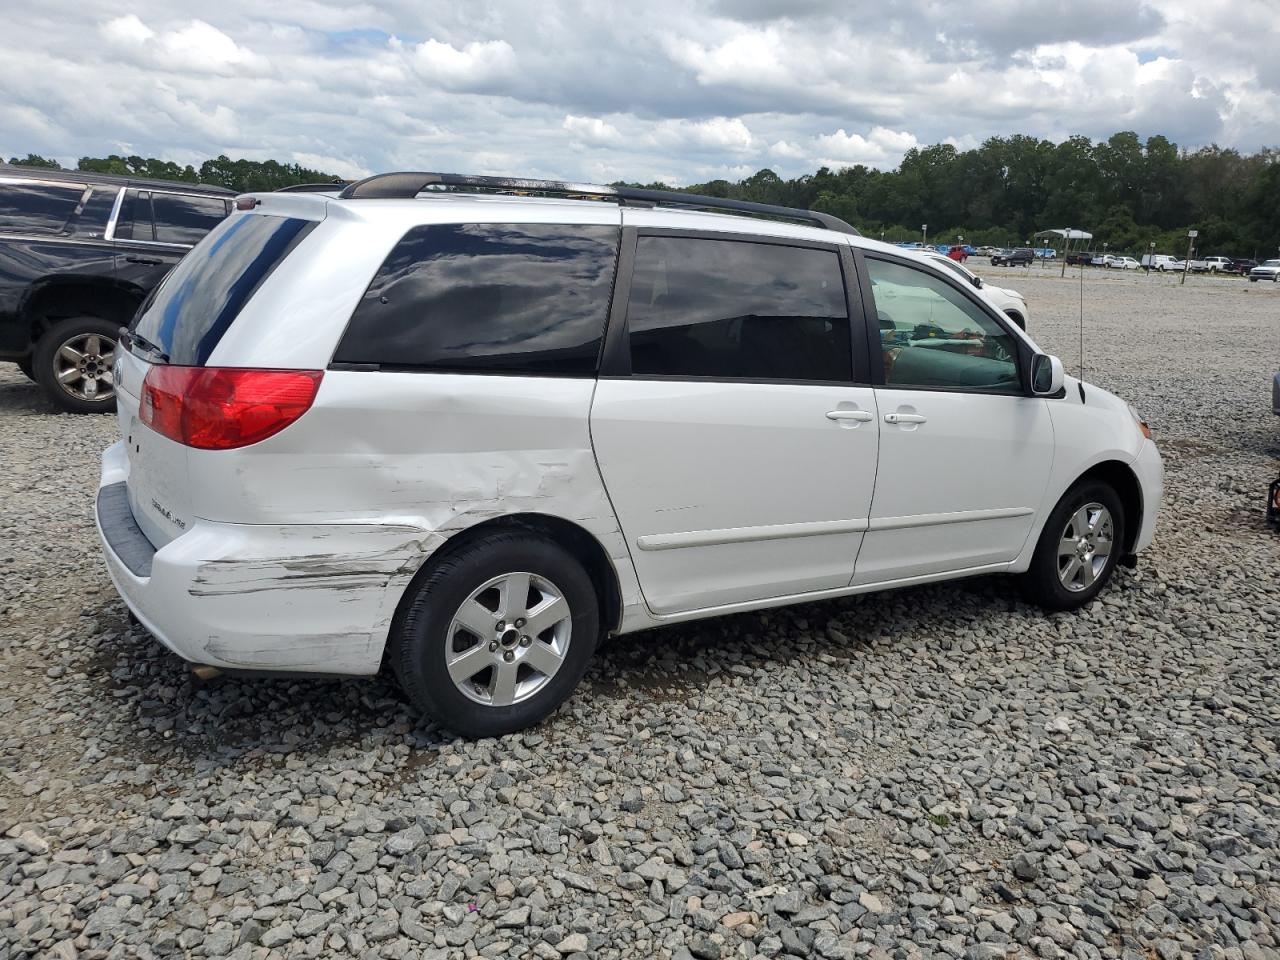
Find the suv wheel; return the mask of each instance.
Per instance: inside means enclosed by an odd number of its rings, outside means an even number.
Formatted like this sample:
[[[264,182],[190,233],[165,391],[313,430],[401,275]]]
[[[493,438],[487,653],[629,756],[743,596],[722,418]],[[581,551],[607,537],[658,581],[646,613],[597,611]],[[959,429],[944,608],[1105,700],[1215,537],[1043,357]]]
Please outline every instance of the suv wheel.
[[[466,737],[499,736],[538,723],[565,701],[580,680],[597,645],[599,633],[598,603],[590,577],[575,558],[552,542],[527,534],[499,533],[468,544],[438,563],[414,590],[393,634],[390,662],[403,689],[414,704],[444,726]]]
[[[28,379],[35,381],[36,378],[32,364],[33,359],[30,355],[25,358],[16,362],[17,366]]]
[[[38,342],[32,358],[33,375],[52,401],[67,411],[77,413],[111,412],[115,410],[113,371],[119,324],[98,317],[82,316],[59,321]]]
[[[1084,481],[1069,490],[1055,508],[1044,527],[1029,569],[1022,577],[1023,591],[1029,599],[1050,610],[1069,610],[1084,606],[1098,594],[1113,574],[1124,539],[1125,522],[1122,505],[1115,491],[1107,484],[1097,481]]]

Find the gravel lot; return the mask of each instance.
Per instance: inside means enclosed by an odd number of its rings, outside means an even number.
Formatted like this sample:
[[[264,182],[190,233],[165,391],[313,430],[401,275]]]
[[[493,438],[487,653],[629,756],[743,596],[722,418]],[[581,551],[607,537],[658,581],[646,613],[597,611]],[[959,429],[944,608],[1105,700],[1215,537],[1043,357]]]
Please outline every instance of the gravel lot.
[[[418,721],[390,683],[221,680],[202,686],[127,619],[100,563],[90,513],[100,450],[114,438],[114,420],[56,415],[11,365],[0,370],[0,918],[0,960],[19,957],[671,957],[1280,957],[1280,539],[1263,528],[1260,498],[1280,459],[1280,423],[1268,412],[1268,376],[1280,359],[1280,287],[1223,279],[1118,276],[1086,273],[1087,377],[1128,397],[1150,419],[1166,458],[1168,490],[1154,548],[1085,612],[1049,617],[1019,601],[1007,581],[991,578],[716,620],[613,641],[568,706],[538,730],[499,741],[459,742]],[[1034,334],[1076,370],[1078,282],[1053,270],[979,269],[1029,296]]]

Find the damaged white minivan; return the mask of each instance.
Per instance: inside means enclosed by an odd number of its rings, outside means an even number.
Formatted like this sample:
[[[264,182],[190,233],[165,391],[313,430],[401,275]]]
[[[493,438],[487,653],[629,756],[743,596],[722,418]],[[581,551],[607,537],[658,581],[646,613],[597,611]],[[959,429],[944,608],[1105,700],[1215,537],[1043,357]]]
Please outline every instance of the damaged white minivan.
[[[570,695],[602,637],[685,620],[979,574],[1017,573],[1029,597],[1058,611],[1086,603],[1151,541],[1161,494],[1161,459],[1139,415],[1114,395],[1075,380],[967,283],[821,213],[659,191],[406,172],[347,185],[239,197],[236,211],[185,258],[133,320],[113,371],[122,439],[105,452],[96,512],[109,572],[130,610],[183,660],[212,669],[369,676],[387,665],[419,708],[464,736],[496,736],[538,722]]]

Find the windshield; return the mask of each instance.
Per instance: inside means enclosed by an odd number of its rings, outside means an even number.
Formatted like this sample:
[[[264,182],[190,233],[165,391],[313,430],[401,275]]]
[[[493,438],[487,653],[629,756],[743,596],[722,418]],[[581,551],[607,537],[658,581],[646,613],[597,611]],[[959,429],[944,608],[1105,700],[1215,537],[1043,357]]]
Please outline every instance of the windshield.
[[[130,331],[149,348],[173,364],[203,366],[224,334],[256,289],[316,223],[308,220],[257,214],[233,215],[214,228],[176,267],[134,321]]]

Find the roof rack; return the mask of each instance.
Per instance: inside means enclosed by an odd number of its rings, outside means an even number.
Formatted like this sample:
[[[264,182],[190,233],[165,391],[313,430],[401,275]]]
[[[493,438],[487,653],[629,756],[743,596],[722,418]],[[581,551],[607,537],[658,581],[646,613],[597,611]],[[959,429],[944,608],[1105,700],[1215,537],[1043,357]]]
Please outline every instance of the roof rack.
[[[350,182],[336,178],[333,182],[325,183],[304,183],[289,185],[277,189],[272,192],[330,192],[345,187]]]
[[[347,185],[339,195],[339,199],[411,199],[429,188],[456,187],[512,193],[534,192],[572,197],[614,200],[621,204],[632,203],[712,209],[806,221],[840,233],[861,236],[858,230],[839,218],[822,212],[755,202],[670,191],[546,180],[423,172],[398,172],[374,175]]]

